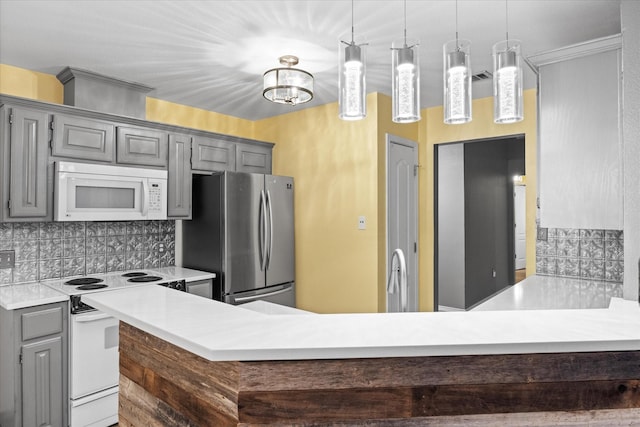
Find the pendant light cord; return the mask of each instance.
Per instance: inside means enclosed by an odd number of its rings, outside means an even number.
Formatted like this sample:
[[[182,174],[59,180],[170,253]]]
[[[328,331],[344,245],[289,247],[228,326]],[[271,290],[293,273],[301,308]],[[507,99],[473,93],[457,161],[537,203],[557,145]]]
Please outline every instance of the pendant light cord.
[[[406,0],[404,0],[404,47],[407,47],[407,28],[406,7]]]
[[[508,44],[509,38],[509,31],[508,12],[508,0],[505,0],[505,12],[506,30],[506,40],[507,48],[508,50],[509,42]]]
[[[455,5],[455,23],[456,33],[455,31],[456,37],[456,48],[459,52],[460,48],[459,43],[458,38],[459,40],[458,33],[458,0],[456,0]]]
[[[354,0],[352,0],[351,9],[352,15],[351,24],[351,36],[352,34],[351,40],[352,44],[356,43],[354,41]]]

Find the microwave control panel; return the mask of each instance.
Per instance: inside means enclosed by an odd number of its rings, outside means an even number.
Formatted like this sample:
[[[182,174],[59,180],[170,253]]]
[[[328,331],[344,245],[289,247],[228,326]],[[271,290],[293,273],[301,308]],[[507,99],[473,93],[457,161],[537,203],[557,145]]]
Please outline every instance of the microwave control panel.
[[[162,209],[162,185],[158,183],[150,183],[149,188],[149,210],[155,212],[160,212]]]

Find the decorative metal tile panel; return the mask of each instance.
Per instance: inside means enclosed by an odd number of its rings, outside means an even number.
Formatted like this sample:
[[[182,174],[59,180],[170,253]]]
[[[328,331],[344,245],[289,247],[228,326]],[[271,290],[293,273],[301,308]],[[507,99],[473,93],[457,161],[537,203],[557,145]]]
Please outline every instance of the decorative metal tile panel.
[[[624,240],[622,230],[574,229],[559,229],[549,228],[547,241],[537,240],[536,245],[536,270],[537,274],[590,279],[621,283],[623,279]]]
[[[105,272],[121,271],[133,269],[164,267],[175,265],[175,221],[84,222],[0,223],[0,249],[12,249],[16,251],[16,268],[0,270],[0,285]],[[165,246],[160,253],[160,242]]]

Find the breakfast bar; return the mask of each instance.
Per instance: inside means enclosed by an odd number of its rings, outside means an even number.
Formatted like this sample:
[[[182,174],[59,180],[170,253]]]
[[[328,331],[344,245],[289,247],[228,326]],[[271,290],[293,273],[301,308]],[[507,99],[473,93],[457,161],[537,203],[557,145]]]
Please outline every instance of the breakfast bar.
[[[640,417],[640,310],[638,303],[615,298],[608,309],[505,311],[430,313],[299,315],[264,314],[159,287],[140,287],[87,295],[87,303],[120,319],[120,386],[119,421],[121,425],[373,425],[415,425],[427,421],[441,425],[463,423],[478,425],[525,422],[529,425],[552,425],[562,421],[606,423],[636,420]]]

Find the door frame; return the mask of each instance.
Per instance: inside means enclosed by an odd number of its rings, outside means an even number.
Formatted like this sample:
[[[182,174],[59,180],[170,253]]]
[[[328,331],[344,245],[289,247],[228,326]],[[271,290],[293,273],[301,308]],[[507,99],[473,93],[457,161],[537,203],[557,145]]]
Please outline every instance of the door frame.
[[[526,176],[526,133],[511,134],[496,136],[485,137],[473,139],[466,139],[433,144],[433,208],[433,224],[434,236],[433,247],[434,251],[433,256],[433,299],[434,311],[439,311],[439,295],[438,291],[439,285],[438,276],[439,278],[438,263],[439,254],[438,239],[438,170],[439,166],[438,159],[438,150],[440,146],[458,144],[470,144],[478,142],[498,142],[513,139],[522,139],[524,146],[524,175]],[[511,274],[515,276],[515,261],[513,257],[509,257]],[[525,186],[525,201],[526,195],[531,189]],[[513,237],[509,242],[512,247],[515,243]],[[448,307],[446,310],[457,311],[457,309]],[[513,221],[509,228],[513,231]],[[512,248],[511,253],[515,254],[515,248]],[[513,211],[510,216],[513,218]]]
[[[385,285],[385,312],[388,312],[388,304],[386,287],[389,276],[389,269],[392,253],[389,249],[390,234],[389,213],[389,171],[390,149],[392,143],[409,147],[414,151],[414,164],[415,190],[413,195],[415,202],[415,260],[414,267],[411,272],[415,278],[415,282],[417,299],[416,303],[418,312],[420,308],[419,299],[420,290],[419,273],[419,201],[418,197],[419,191],[418,170],[419,172],[419,161],[418,142],[404,138],[386,132],[385,137],[385,239],[385,251],[386,255],[385,260],[385,277],[384,281]]]

